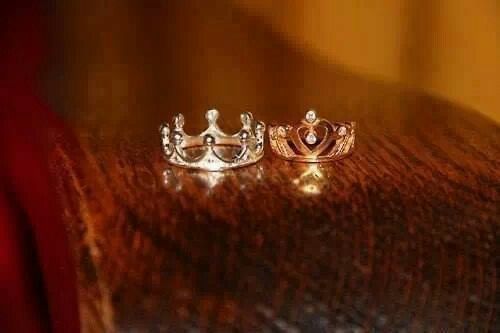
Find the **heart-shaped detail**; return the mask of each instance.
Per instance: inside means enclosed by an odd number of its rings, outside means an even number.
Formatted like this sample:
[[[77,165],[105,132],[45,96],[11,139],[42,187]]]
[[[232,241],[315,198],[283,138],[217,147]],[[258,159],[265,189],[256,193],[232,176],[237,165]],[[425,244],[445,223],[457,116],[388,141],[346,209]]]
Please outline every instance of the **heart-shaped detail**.
[[[310,126],[302,124],[298,126],[292,137],[293,142],[297,148],[303,155],[310,156],[319,156],[327,148],[331,145],[332,141],[336,139],[337,136],[331,124],[327,122],[321,122],[315,126]]]
[[[317,142],[317,138],[314,132],[310,132],[306,135],[305,140],[308,145],[313,145]]]

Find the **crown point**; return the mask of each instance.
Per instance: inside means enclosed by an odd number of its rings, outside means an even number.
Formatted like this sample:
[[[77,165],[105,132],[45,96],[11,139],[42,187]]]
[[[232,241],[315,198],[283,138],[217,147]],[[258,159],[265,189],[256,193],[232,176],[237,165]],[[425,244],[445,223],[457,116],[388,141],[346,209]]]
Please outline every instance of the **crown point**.
[[[249,112],[243,112],[240,117],[241,121],[244,126],[251,126],[253,118],[253,115]]]
[[[205,116],[206,116],[207,121],[212,124],[216,122],[219,117],[219,113],[216,109],[212,109],[207,111]]]
[[[305,118],[308,123],[312,123],[316,121],[317,117],[317,115],[315,111],[313,110],[309,110],[306,114]]]
[[[177,129],[183,128],[183,127],[185,123],[184,116],[180,113],[174,117],[174,124]]]

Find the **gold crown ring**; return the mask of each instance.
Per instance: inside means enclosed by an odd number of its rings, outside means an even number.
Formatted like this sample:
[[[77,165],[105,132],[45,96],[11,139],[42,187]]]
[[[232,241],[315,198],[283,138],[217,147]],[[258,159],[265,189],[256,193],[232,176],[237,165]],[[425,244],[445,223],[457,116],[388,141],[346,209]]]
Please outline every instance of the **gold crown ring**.
[[[269,137],[272,151],[280,157],[290,161],[307,162],[325,162],[337,160],[347,156],[354,150],[356,122],[331,122],[323,118],[319,118],[314,110],[309,110],[299,124],[295,125],[273,125],[269,126]]]

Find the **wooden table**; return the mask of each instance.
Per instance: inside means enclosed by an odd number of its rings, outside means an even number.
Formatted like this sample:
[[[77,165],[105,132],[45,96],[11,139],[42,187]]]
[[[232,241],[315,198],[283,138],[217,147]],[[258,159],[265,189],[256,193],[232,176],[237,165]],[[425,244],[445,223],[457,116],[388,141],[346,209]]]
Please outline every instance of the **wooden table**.
[[[65,73],[48,83],[48,95],[76,132],[80,148],[61,141],[53,159],[61,199],[75,249],[78,266],[84,332],[265,331],[314,332],[500,332],[499,266],[500,214],[500,127],[477,113],[405,88],[354,75],[339,67],[313,57],[288,44],[254,18],[219,4],[201,13],[195,0],[167,8],[141,9],[136,14],[143,27],[128,34],[131,24],[118,27],[117,35],[126,34],[119,42],[98,35],[97,42],[63,44],[62,53],[69,59],[51,73]],[[268,150],[261,164],[225,173],[192,172],[167,166],[161,155],[157,126],[178,112],[185,113],[188,130],[200,132],[204,127],[203,113],[212,106],[219,107],[223,127],[236,130],[240,111],[251,111],[264,122],[298,121],[310,106],[326,119],[358,121],[357,151],[351,157],[332,164],[297,164],[281,161]],[[102,39],[111,43],[106,52],[97,48]],[[91,25],[81,30],[89,34],[101,29]]]

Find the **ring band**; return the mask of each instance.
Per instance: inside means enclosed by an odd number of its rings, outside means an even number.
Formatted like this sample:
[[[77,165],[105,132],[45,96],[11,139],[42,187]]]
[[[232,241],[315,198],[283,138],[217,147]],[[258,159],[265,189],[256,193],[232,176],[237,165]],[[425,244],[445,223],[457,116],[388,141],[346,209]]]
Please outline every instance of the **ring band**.
[[[293,125],[275,125],[269,126],[269,139],[272,151],[280,157],[287,160],[301,162],[308,162],[313,163],[334,161],[345,157],[351,153],[354,148],[356,123],[351,121],[345,122],[331,122],[325,119],[318,117],[315,111],[309,110],[299,124]]]

